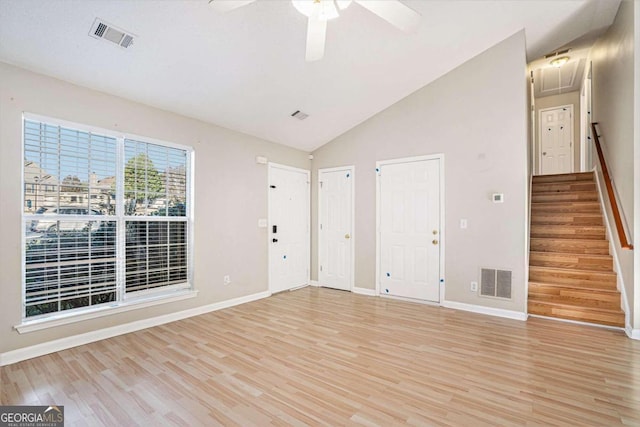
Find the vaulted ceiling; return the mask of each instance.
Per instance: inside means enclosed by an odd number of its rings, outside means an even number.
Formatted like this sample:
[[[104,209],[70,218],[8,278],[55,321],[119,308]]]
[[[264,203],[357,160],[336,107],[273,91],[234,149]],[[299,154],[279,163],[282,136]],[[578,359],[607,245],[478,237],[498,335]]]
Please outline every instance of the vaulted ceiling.
[[[300,14],[288,0],[261,0],[224,14],[216,13],[205,1],[65,0],[0,0],[0,60],[68,81],[307,151],[312,151],[514,33],[525,29],[528,59],[534,59],[583,35],[600,31],[610,25],[618,8],[619,0],[493,1],[436,1],[404,0],[405,4],[422,15],[422,22],[415,32],[406,34],[354,3],[328,24],[325,56],[321,61],[305,62],[306,17]],[[127,49],[90,37],[88,33],[96,17],[136,35],[134,44]],[[297,109],[310,115],[303,122],[290,116]]]

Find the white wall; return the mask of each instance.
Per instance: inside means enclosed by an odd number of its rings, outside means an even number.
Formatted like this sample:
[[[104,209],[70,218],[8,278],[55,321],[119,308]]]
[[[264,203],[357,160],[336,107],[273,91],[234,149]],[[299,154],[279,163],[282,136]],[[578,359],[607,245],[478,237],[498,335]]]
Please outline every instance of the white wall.
[[[91,90],[5,64],[0,63],[0,201],[0,234],[2,241],[0,248],[0,353],[56,339],[214,303],[267,290],[267,230],[256,227],[258,218],[267,218],[267,166],[255,164],[255,155],[266,156],[272,161],[309,170],[310,164],[306,153],[171,113]],[[21,210],[22,204],[21,183],[21,117],[23,111],[192,146],[195,150],[195,288],[200,292],[196,298],[20,335],[11,328],[21,322]],[[223,275],[231,275],[232,285],[223,286]]]
[[[524,312],[526,307],[526,269],[528,157],[527,102],[526,85],[527,77],[524,34],[519,32],[332,141],[313,153],[312,258],[312,275],[317,279],[317,169],[352,164],[356,166],[355,211],[355,287],[375,289],[376,230],[375,225],[375,162],[381,160],[437,153],[445,153],[446,300]],[[480,297],[469,291],[469,282],[478,280],[480,267],[496,267],[513,271],[513,299],[505,301]],[[492,204],[490,197],[493,192],[505,192],[505,204]],[[461,218],[468,218],[468,229],[462,231],[458,225]]]
[[[567,105],[573,105],[573,131],[572,144],[574,160],[574,172],[580,172],[580,113],[580,91],[575,91],[562,94],[536,98],[535,102],[536,118],[536,143],[534,149],[534,174],[539,174],[540,146],[540,126],[539,121],[540,117],[539,110]]]
[[[594,121],[599,123],[598,127],[601,141],[607,164],[615,188],[619,196],[619,205],[629,228],[630,236],[634,235],[634,160],[634,115],[639,113],[634,108],[634,82],[637,78],[634,74],[634,8],[638,7],[637,3],[626,1],[621,4],[614,22],[607,32],[594,46],[591,52],[592,67],[592,116]],[[631,306],[640,293],[634,285],[634,251],[620,248],[620,243],[612,222],[613,232],[612,243],[616,248],[620,261],[626,294]],[[640,327],[638,316],[633,316],[632,321],[636,328]],[[613,219],[609,211],[609,218]]]

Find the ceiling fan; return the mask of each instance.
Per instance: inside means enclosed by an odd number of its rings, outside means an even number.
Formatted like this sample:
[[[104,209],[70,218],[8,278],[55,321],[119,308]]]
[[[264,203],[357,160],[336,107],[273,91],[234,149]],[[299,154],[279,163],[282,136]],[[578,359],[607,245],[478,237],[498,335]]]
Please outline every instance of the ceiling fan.
[[[327,21],[339,17],[339,11],[347,8],[353,1],[403,31],[409,32],[416,28],[420,21],[421,16],[398,0],[292,0],[293,5],[299,12],[308,17],[308,24],[306,46],[306,61],[315,61],[321,59],[324,55]],[[219,12],[227,12],[254,2],[256,0],[209,0],[210,7]]]

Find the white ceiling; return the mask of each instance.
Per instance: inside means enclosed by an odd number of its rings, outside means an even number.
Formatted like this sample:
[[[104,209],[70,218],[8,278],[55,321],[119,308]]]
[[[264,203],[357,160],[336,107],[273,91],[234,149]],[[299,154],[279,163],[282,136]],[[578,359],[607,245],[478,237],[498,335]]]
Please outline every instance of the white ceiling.
[[[528,58],[534,59],[585,34],[611,25],[620,0],[490,1],[433,1],[405,0],[405,4],[422,14],[424,20],[413,34],[403,33],[358,5],[353,4],[328,25],[325,58],[318,62],[305,63],[306,17],[297,12],[289,0],[262,0],[225,14],[216,14],[206,1],[78,0],[0,0],[0,60],[75,83],[307,151],[312,151],[521,29],[525,29]],[[134,46],[125,50],[87,35],[96,16],[137,36]],[[289,117],[298,108],[311,116],[305,122]]]

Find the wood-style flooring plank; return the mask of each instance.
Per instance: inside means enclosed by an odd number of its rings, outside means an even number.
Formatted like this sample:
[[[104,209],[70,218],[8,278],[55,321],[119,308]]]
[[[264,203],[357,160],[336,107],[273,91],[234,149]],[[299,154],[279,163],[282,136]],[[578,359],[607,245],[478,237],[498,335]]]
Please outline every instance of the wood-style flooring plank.
[[[339,425],[493,426],[500,425],[560,426],[572,425],[640,425],[640,344],[617,331],[534,318],[523,322],[327,289],[305,288],[247,304],[116,337],[0,368],[0,404],[64,404],[68,425],[272,426]]]

